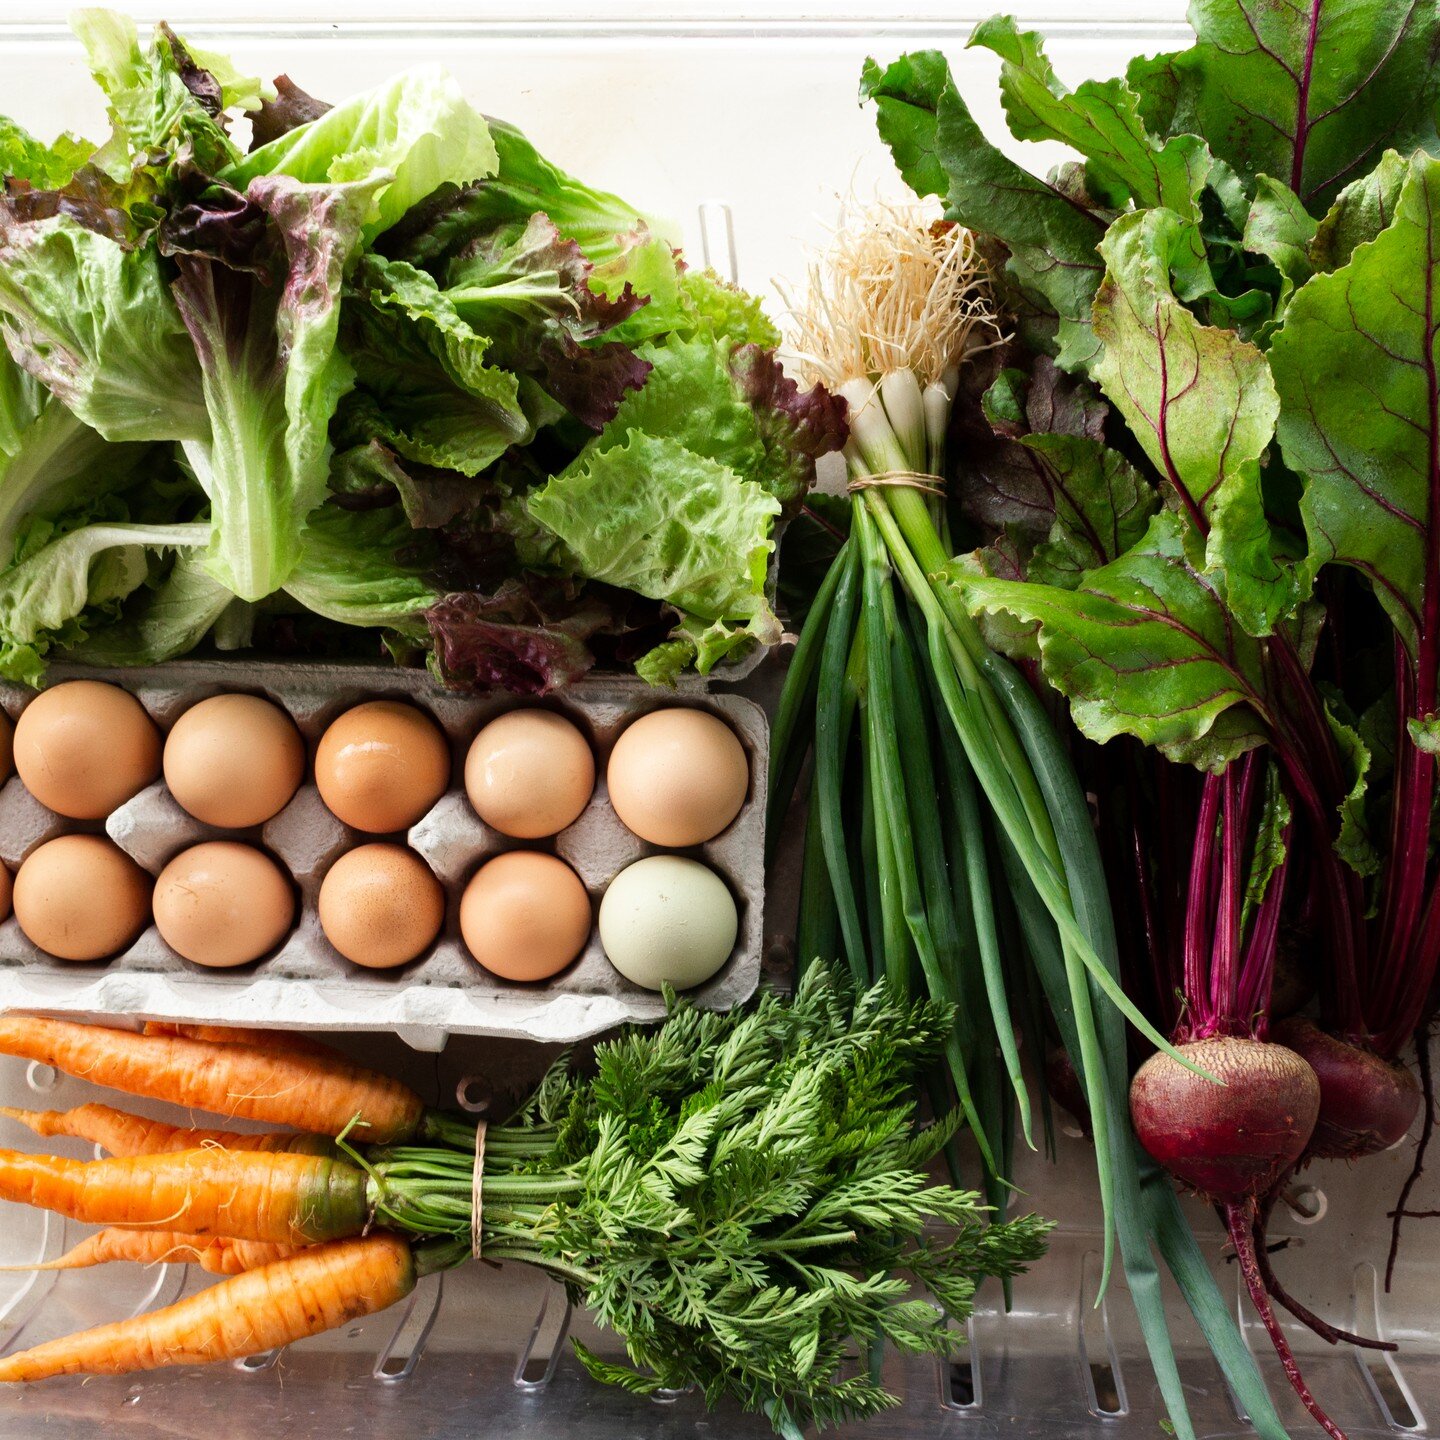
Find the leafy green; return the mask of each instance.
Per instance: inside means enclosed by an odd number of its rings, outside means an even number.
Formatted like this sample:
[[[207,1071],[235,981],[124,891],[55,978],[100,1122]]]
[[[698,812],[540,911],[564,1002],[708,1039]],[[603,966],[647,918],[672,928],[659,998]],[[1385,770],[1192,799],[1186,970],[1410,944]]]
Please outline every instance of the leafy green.
[[[1436,237],[1440,222],[1440,160],[1418,154],[1412,158],[1392,223],[1370,243],[1356,248],[1345,267],[1315,277],[1296,294],[1271,347],[1270,360],[1281,402],[1279,437],[1288,463],[1306,477],[1301,507],[1309,543],[1306,571],[1312,578],[1327,563],[1351,566],[1365,576],[1405,644],[1415,653],[1426,569],[1434,450],[1436,444],[1434,322],[1426,306],[1440,279]]]
[[[939,194],[951,219],[1001,241],[1009,253],[1004,269],[1023,294],[1042,306],[1057,322],[1060,357],[1067,369],[1083,364],[1094,348],[1089,332],[1092,301],[1104,271],[1096,246],[1106,229],[1106,218],[1055,184],[1031,175],[988,142],[959,93],[942,56],[922,51],[885,68],[867,60],[861,81],[861,96],[876,101],[878,127],[908,182],[919,195]]]
[[[978,24],[968,44],[988,48],[1002,58],[1001,96],[1010,130],[1019,140],[1056,140],[1067,144],[1085,157],[1087,189],[1111,208],[1120,208],[1128,200],[1145,207],[1165,207],[1191,220],[1199,220],[1197,198],[1208,177],[1210,158],[1204,142],[1195,135],[1179,135],[1161,142],[1148,132],[1141,120],[1138,98],[1124,80],[1086,81],[1072,93],[1056,78],[1037,32],[1021,32],[1009,16],[995,16]]]
[[[669,603],[706,629],[685,636],[718,658],[710,627],[717,621],[773,641],[780,631],[764,593],[768,561],[773,545],[768,533],[780,504],[759,485],[718,462],[688,450],[678,441],[631,431],[623,444],[589,450],[530,499],[529,511],[561,539],[589,577]]]
[[[1205,264],[1199,233],[1170,210],[1156,209],[1121,217],[1110,229],[1100,247],[1108,268],[1095,304],[1095,333],[1105,348],[1093,367],[1095,377],[1193,520],[1196,533],[1203,537],[1207,573],[1213,575],[1230,609],[1252,634],[1266,635],[1294,601],[1294,586],[1276,551],[1261,492],[1259,461],[1271,439],[1279,405],[1263,354],[1230,331],[1200,324],[1175,292],[1171,274]]]
[[[69,182],[78,168],[88,160],[94,149],[91,144],[67,132],[48,145],[38,140],[12,119],[0,115],[0,173],[41,190],[57,189]]]
[[[1120,733],[1133,735],[1179,761],[1217,770],[1266,738],[1266,690],[1262,644],[1233,625],[1221,594],[1187,555],[1180,518],[1164,510],[1152,517],[1144,539],[1110,564],[1090,572],[1073,591],[1021,581],[966,577],[960,581],[969,604],[983,610],[1002,609],[1040,626],[1039,647],[1046,678],[1069,699],[1077,726],[1100,743]]]
[[[299,563],[286,582],[285,591],[309,610],[337,623],[391,629],[423,640],[428,634],[425,613],[440,597],[423,578],[424,554],[402,510],[392,508],[351,512],[332,502],[319,507],[309,517],[302,535]]]
[[[258,176],[286,175],[310,185],[346,185],[384,173],[386,180],[373,188],[363,223],[367,241],[395,224],[414,205],[446,182],[462,183],[493,174],[499,160],[485,120],[464,99],[455,80],[441,65],[415,67],[258,147],[219,173],[218,178],[242,190]]]
[[[81,419],[107,439],[118,441],[203,440],[209,436],[210,424],[194,352],[152,246],[134,251],[61,215],[47,220],[0,224],[0,306],[7,343],[14,358]]]
[[[94,523],[70,530],[40,546],[0,576],[0,674],[35,685],[44,669],[43,658],[52,646],[74,647],[98,615],[114,616],[120,604],[150,577],[151,551],[163,548],[203,546],[210,538],[209,524],[166,524]]]
[[[1194,0],[1189,14],[1198,42],[1188,50],[1133,63],[1127,77],[1142,97],[1142,116],[1156,135],[1203,135],[1212,150],[1250,183],[1261,173],[1283,180],[1313,214],[1322,211],[1350,178],[1372,167],[1385,147],[1435,142],[1435,109],[1440,79],[1435,63],[1440,39],[1440,16],[1426,0],[1302,0]]]
[[[886,985],[854,996],[820,964],[807,970],[792,1001],[767,992],[750,1008],[714,1015],[669,1000],[669,1017],[659,1029],[630,1031],[598,1047],[593,1079],[559,1061],[516,1117],[488,1131],[482,1245],[491,1258],[539,1265],[624,1342],[629,1364],[608,1361],[577,1345],[580,1361],[595,1378],[643,1395],[697,1385],[710,1406],[728,1398],[765,1417],[789,1440],[806,1430],[878,1413],[895,1403],[876,1376],[844,1373],[845,1356],[889,1343],[906,1354],[953,1355],[982,1276],[1016,1276],[1041,1253],[1048,1224],[1032,1217],[989,1218],[974,1194],[928,1183],[924,1168],[954,1132],[952,1117],[925,1127],[914,1118],[913,1084],[945,1044],[954,1009],[902,1000]],[[469,1240],[472,1156],[459,1138],[448,1152],[395,1147],[377,1160],[383,1214],[403,1227]],[[513,1199],[528,1216],[530,1194],[547,1198],[542,1224],[489,1217]],[[911,1293],[916,1281],[935,1299],[932,1305]]]

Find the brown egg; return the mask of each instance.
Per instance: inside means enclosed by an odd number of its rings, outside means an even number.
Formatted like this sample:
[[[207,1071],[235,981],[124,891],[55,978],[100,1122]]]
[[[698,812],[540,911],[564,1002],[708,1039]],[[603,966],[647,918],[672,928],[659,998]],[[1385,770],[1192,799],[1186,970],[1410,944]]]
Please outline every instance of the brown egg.
[[[269,856],[252,846],[232,841],[213,841],[195,845],[173,858],[156,879],[153,916],[161,936],[176,953],[195,963],[212,967],[232,967],[252,962],[279,946],[294,922],[295,898],[289,878]]]
[[[470,747],[465,764],[465,787],[471,803],[483,822],[507,836],[532,839],[553,835],[573,823],[585,809],[595,785],[595,763],[589,743],[574,724],[556,713],[539,709],[518,709],[497,717],[481,730]]]
[[[14,764],[24,784],[34,797],[55,813],[77,819],[102,819],[153,781],[161,770],[160,732],[136,698],[115,685],[80,679],[41,692],[22,712],[14,732]]]
[[[13,888],[12,876],[6,867],[0,864],[0,923],[10,916],[12,910]]]
[[[450,777],[450,758],[447,740],[437,724],[416,706],[394,701],[372,701],[358,705],[339,716],[326,730],[316,751],[315,782],[328,808],[344,823],[368,833],[386,833],[404,830],[420,819],[444,793]]]
[[[322,929],[334,947],[350,961],[373,969],[400,966],[416,958],[434,942],[444,918],[445,898],[443,888],[424,861],[406,846],[373,842],[342,854],[327,873],[320,889],[318,908]]]
[[[511,851],[494,857],[473,876],[461,898],[460,917],[462,936],[474,959],[494,974],[515,981],[542,981],[568,967],[586,946],[592,919],[590,900],[577,874],[566,864],[552,855],[531,851]]]
[[[7,714],[0,710],[0,785],[9,778],[14,769],[13,746],[14,726]]]
[[[21,930],[36,946],[59,959],[81,961],[99,960],[123,950],[142,932],[150,917],[152,883],[150,877],[114,843],[100,835],[64,835],[45,843],[32,852],[21,865],[13,884],[13,907]]]
[[[649,713],[628,726],[614,746],[607,768],[607,785],[611,802],[621,821],[639,837],[654,844],[674,848],[696,845],[712,839],[731,824],[744,804],[750,778],[745,750],[730,727],[711,713],[693,708],[666,708]]]
[[[163,765],[166,784],[181,807],[206,824],[226,828],[242,828],[263,824],[287,805],[302,780],[305,766],[305,745],[293,721],[280,707],[262,697],[246,694],[223,694],[203,700],[184,712],[172,727],[164,746]]]

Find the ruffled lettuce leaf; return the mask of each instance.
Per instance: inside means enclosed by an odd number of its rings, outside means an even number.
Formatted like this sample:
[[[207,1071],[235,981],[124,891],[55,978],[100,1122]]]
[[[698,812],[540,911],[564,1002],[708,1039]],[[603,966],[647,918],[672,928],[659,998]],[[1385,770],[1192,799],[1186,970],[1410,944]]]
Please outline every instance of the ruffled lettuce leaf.
[[[130,249],[64,215],[36,221],[16,221],[0,209],[0,313],[6,343],[14,359],[87,424],[112,441],[200,440],[209,436],[210,425],[200,370],[180,312],[163,277],[154,246]]]
[[[430,274],[405,262],[366,255],[352,282],[356,303],[347,306],[343,351],[356,372],[359,390],[347,401],[339,432],[350,446],[376,438],[405,459],[474,477],[513,447],[531,439],[535,431],[515,373],[489,362],[490,340],[467,324]]]
[[[707,629],[718,621],[770,644],[779,638],[779,627],[765,594],[773,522],[780,503],[759,484],[742,478],[731,468],[688,449],[676,439],[632,431],[622,445],[591,448],[529,500],[527,510],[561,540],[585,576],[668,604]],[[717,660],[717,639],[709,639],[707,654]],[[721,643],[721,654],[735,647]]]
[[[152,553],[149,577],[125,599],[116,618],[108,619],[91,611],[83,639],[69,641],[60,647],[64,660],[104,667],[148,666],[180,657],[196,648],[232,608],[244,605],[205,568],[203,549],[195,547],[176,548],[168,570],[160,571]]]
[[[176,226],[168,242],[179,273],[172,289],[200,367],[209,427],[203,439],[185,440],[184,452],[211,504],[214,532],[207,559],[213,575],[243,600],[257,601],[281,588],[298,563],[304,518],[326,495],[330,456],[329,423],[354,374],[336,346],[343,273],[360,245],[360,232],[381,181],[376,177],[349,185],[306,185],[282,174],[254,179],[241,206],[225,195],[219,201],[229,222],[213,233],[194,223]],[[255,246],[239,265],[233,241],[237,227],[256,236]],[[209,248],[187,248],[202,234]]]
[[[446,595],[426,612],[433,644],[431,667],[442,681],[453,688],[472,690],[502,689],[519,694],[544,694],[574,684],[592,668],[596,659],[588,642],[596,635],[616,628],[616,610],[587,587],[582,590],[561,581],[528,576],[508,579],[491,594],[469,589]]]
[[[290,129],[236,161],[217,177],[242,191],[257,177],[285,175],[309,185],[345,185],[385,173],[389,179],[375,187],[363,223],[367,242],[397,222],[416,203],[447,182],[466,183],[495,173],[497,153],[484,118],[465,101],[454,78],[441,65],[415,67],[324,112],[317,118]]]
[[[204,546],[211,536],[208,523],[170,524],[99,522],[67,530],[45,541],[0,576],[0,675],[34,685],[39,681],[50,649],[76,647],[92,625],[118,617],[121,603],[148,581],[156,550]]]
[[[350,512],[331,501],[312,512],[303,531],[299,562],[286,583],[286,593],[311,611],[339,624],[387,628],[421,640],[428,634],[426,611],[440,599],[423,574],[429,557],[399,507]]]
[[[0,174],[12,182],[19,181],[36,189],[49,190],[59,189],[69,183],[77,170],[88,161],[95,148],[92,144],[67,132],[50,144],[40,141],[12,119],[0,115]]]

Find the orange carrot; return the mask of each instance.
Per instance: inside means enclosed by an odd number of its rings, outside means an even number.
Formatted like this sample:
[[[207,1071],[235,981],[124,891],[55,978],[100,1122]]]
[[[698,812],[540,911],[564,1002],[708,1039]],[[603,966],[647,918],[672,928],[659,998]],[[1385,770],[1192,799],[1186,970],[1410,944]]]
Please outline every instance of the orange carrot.
[[[267,1133],[253,1134],[217,1129],[192,1129],[145,1118],[99,1103],[92,1102],[66,1111],[32,1111],[0,1106],[0,1116],[20,1122],[41,1137],[65,1136],[90,1140],[117,1156],[134,1156],[216,1146],[233,1150],[334,1155],[338,1153],[333,1141],[327,1137],[298,1133]]]
[[[296,1254],[298,1247],[262,1242],[236,1240],[224,1237],[205,1237],[181,1232],[134,1230],[112,1227],[97,1232],[54,1260],[29,1266],[7,1266],[0,1269],[49,1271],[86,1268],[118,1261],[146,1264],[167,1263],[195,1265],[213,1274],[236,1275]]]
[[[228,1027],[200,1024],[161,1022],[146,1022],[143,1028],[144,1035],[185,1038],[223,1044],[241,1044],[261,1049],[278,1050],[333,1060],[343,1058],[337,1049],[304,1032],[238,1027]]]
[[[234,1152],[213,1148],[153,1155],[85,1161],[0,1150],[0,1198],[33,1204],[86,1223],[134,1228],[181,1230],[204,1236],[221,1236],[302,1246],[361,1233],[368,1221],[367,1178],[361,1169],[324,1157],[276,1153]]]
[[[112,1374],[238,1358],[278,1347],[339,1326],[392,1305],[410,1293],[416,1282],[416,1266],[407,1243],[394,1235],[379,1234],[322,1245],[225,1281],[158,1311],[49,1342],[0,1360],[0,1382],[33,1381],[64,1374]]]
[[[170,1035],[147,1035],[66,1021],[25,1017],[0,1017],[0,1052],[47,1064],[64,1072],[137,1095],[169,1101],[182,1107],[335,1135],[361,1117],[354,1136],[366,1142],[384,1143],[413,1137],[425,1113],[421,1099],[401,1083],[343,1060]]]

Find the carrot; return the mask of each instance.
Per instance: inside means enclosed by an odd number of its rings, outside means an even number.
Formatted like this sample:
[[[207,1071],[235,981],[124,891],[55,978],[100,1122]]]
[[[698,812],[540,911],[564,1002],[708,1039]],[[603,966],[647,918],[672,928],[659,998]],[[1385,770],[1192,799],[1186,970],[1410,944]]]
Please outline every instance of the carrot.
[[[94,1101],[67,1111],[32,1111],[0,1106],[0,1116],[15,1120],[42,1137],[65,1136],[90,1140],[117,1156],[133,1156],[216,1146],[231,1150],[337,1155],[335,1143],[327,1137],[298,1133],[268,1133],[254,1134],[214,1129],[192,1129],[142,1117]]]
[[[357,1139],[382,1144],[414,1136],[425,1114],[421,1099],[401,1083],[341,1059],[167,1035],[147,1035],[66,1021],[26,1017],[4,1017],[0,1019],[0,1052],[48,1064],[66,1073],[133,1094],[169,1101],[183,1107],[336,1135],[360,1117]]]
[[[181,1232],[134,1230],[112,1227],[97,1232],[56,1259],[30,1266],[7,1266],[0,1269],[49,1271],[85,1268],[113,1262],[192,1264],[214,1274],[236,1275],[297,1253],[297,1247],[272,1243],[199,1236]]]
[[[64,1374],[113,1374],[238,1358],[286,1345],[386,1308],[412,1292],[416,1281],[416,1266],[407,1242],[393,1235],[379,1234],[325,1244],[226,1280],[159,1311],[58,1339],[0,1360],[0,1382],[34,1381]]]
[[[252,1028],[164,1022],[146,1022],[143,1028],[144,1035],[199,1040],[222,1044],[240,1044],[262,1049],[276,1050],[330,1059],[343,1058],[336,1048],[302,1032]]]
[[[154,1155],[86,1161],[0,1150],[0,1198],[36,1205],[86,1223],[130,1228],[175,1229],[201,1235],[303,1245],[359,1234],[368,1222],[367,1176],[356,1167],[323,1157],[277,1153],[233,1152],[212,1148]]]

